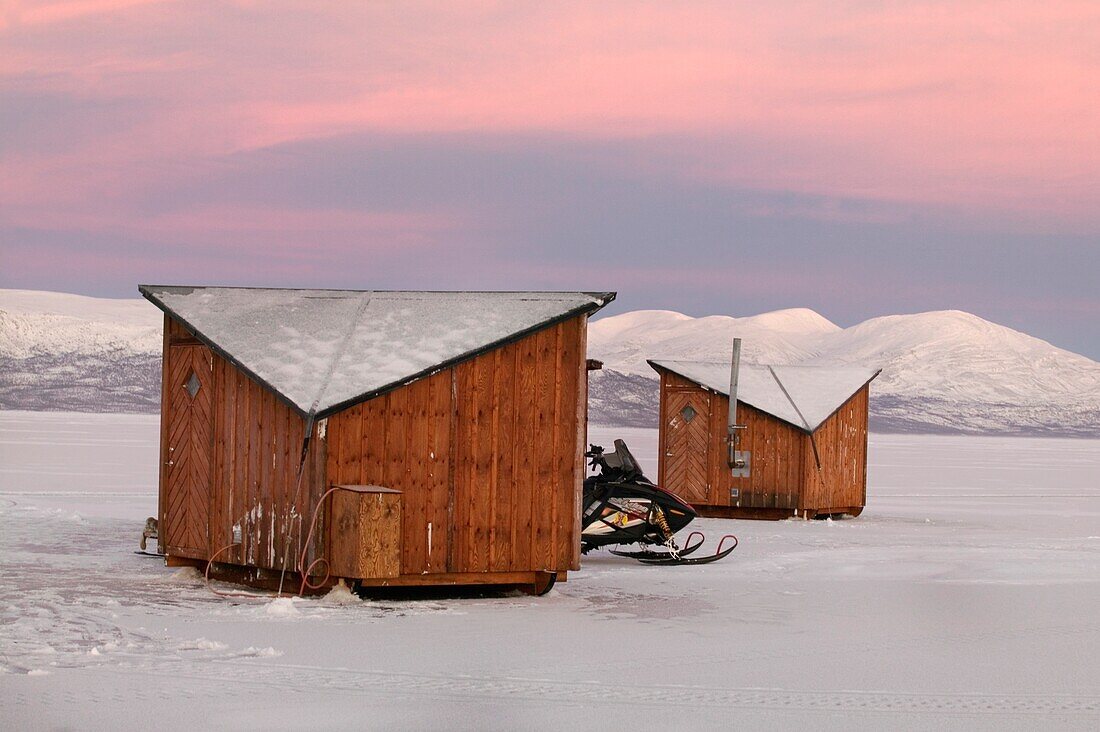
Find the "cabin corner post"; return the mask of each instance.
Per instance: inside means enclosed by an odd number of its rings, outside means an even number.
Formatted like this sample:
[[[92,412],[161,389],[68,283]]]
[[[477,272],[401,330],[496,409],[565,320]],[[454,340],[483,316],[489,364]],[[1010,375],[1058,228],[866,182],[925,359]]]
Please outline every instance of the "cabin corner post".
[[[585,458],[588,442],[588,380],[587,341],[588,316],[583,314],[578,332],[578,374],[576,402],[576,413],[577,424],[574,453],[573,504],[571,554],[568,568],[575,571],[580,570],[583,498],[583,486],[587,467]]]
[[[167,452],[169,421],[169,402],[168,398],[169,380],[169,370],[170,318],[169,314],[164,314],[163,321],[162,346],[161,381],[160,430],[158,476],[158,504],[157,508],[158,524],[158,550],[165,554],[166,545],[162,543],[165,536],[165,530],[167,471]]]
[[[861,422],[863,450],[862,459],[862,480],[861,499],[860,510],[867,505],[867,486],[869,451],[869,399],[870,383],[864,387],[862,401]]]
[[[669,381],[662,370],[658,369],[657,373],[660,377],[658,394],[657,417],[657,485],[664,485],[664,474],[668,447],[667,443],[668,435],[668,427],[664,424],[668,422],[667,399],[664,395]]]

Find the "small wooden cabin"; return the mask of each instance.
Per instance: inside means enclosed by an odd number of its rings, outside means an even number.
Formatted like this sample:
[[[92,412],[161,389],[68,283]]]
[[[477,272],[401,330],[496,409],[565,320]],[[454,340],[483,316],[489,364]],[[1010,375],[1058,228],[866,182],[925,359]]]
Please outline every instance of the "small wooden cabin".
[[[840,514],[860,515],[866,503],[866,482],[869,384],[880,372],[863,368],[798,366],[740,366],[737,411],[739,424],[737,449],[745,453],[746,466],[738,469],[730,468],[727,416],[729,404],[730,366],[729,362],[648,361],[660,376],[659,484],[689,501],[703,516],[772,519]]]
[[[170,564],[214,564],[223,574],[259,584],[303,569],[311,584],[325,587],[341,578],[362,586],[501,584],[544,588],[579,566],[579,508],[584,474],[587,317],[613,299],[614,293],[401,292],[142,286],[139,292],[165,312],[161,425],[160,542]]]

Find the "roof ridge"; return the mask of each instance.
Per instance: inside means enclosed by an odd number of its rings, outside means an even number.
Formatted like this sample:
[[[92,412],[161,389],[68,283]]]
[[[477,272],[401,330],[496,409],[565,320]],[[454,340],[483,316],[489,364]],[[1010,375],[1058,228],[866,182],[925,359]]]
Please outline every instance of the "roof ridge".
[[[334,354],[326,374],[322,380],[309,411],[310,416],[316,413],[322,397],[325,393],[331,381],[332,377],[354,334],[361,323],[363,314],[373,298],[374,291],[362,291],[362,301],[357,309],[348,329],[347,333]]]
[[[768,365],[767,367],[769,371],[784,395],[802,421],[807,431],[812,431],[808,421],[789,393],[772,366]]]

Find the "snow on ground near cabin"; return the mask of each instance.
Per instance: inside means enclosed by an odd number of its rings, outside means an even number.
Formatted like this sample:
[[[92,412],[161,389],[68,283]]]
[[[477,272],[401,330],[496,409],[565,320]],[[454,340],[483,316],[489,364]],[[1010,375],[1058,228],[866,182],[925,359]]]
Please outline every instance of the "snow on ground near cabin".
[[[157,418],[147,416],[0,412],[0,725],[6,729],[68,727],[147,728],[154,714],[157,727],[577,728],[619,729],[658,726],[961,729],[1098,728],[1100,712],[1100,441],[985,437],[871,436],[870,506],[860,519],[826,522],[696,522],[714,538],[735,531],[742,544],[726,562],[705,567],[655,568],[600,553],[585,557],[584,568],[545,598],[510,596],[388,601],[225,599],[212,595],[192,573],[163,567],[158,560],[133,554],[144,517],[155,513]],[[590,439],[609,446],[614,435],[625,437],[647,471],[655,474],[655,432],[598,429]]]

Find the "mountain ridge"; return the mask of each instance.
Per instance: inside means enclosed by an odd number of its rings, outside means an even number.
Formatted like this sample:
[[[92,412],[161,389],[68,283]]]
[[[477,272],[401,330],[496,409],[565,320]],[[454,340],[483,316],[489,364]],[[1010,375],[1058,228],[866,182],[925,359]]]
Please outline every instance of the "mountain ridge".
[[[911,314],[879,316],[847,328],[831,329],[802,313],[799,326],[782,330],[761,328],[768,314],[739,318],[720,316],[694,318],[669,311],[634,311],[623,325],[612,315],[590,324],[589,354],[605,362],[605,370],[593,376],[591,403],[594,422],[629,420],[630,426],[656,426],[657,377],[645,362],[649,359],[697,360],[727,360],[732,337],[742,337],[744,362],[780,365],[864,366],[884,369],[872,386],[871,422],[880,431],[1100,436],[1100,363],[972,314],[952,309]]]
[[[727,360],[732,337],[742,337],[744,362],[783,365],[856,365],[884,369],[872,386],[871,427],[879,431],[1100,436],[1100,363],[963,311],[951,310],[874,317],[844,329],[808,308],[791,308],[742,317],[712,316],[694,317],[667,310],[639,310],[601,318],[589,324],[589,357],[604,361],[604,370],[591,373],[590,418],[594,424],[656,427],[658,398],[657,376],[646,363],[646,359]],[[0,290],[0,409],[156,412],[159,406],[162,313],[143,299],[107,299],[41,291]]]

